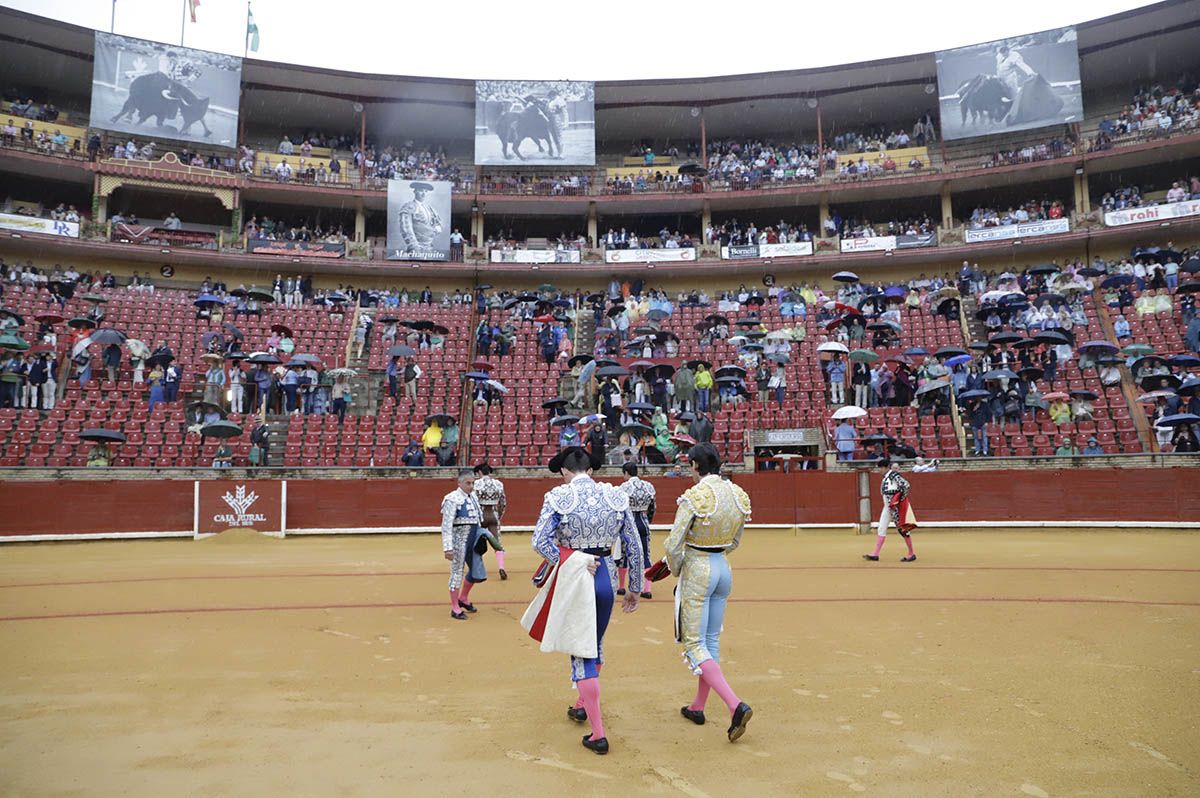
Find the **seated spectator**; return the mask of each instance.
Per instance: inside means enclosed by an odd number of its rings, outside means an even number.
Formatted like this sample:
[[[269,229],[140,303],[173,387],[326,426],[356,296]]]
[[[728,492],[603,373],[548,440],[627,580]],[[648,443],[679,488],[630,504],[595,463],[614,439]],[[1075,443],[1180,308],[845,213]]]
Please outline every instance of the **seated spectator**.
[[[1080,453],[1077,447],[1072,444],[1071,438],[1067,437],[1063,437],[1060,444],[1055,451],[1055,456],[1078,456]]]
[[[1098,439],[1094,436],[1090,436],[1087,441],[1087,444],[1081,453],[1086,456],[1098,456],[1104,454],[1104,450],[1099,444]]]

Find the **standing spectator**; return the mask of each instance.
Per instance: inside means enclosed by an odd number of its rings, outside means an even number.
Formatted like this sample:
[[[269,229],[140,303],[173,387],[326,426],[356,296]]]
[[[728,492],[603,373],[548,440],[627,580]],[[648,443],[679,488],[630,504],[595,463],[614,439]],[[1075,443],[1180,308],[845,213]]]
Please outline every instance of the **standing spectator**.
[[[830,400],[832,404],[839,405],[844,404],[845,372],[846,374],[845,363],[841,359],[841,355],[835,352],[826,366],[830,387]]]
[[[758,393],[758,397],[760,402],[765,405],[768,400],[771,380],[772,378],[770,370],[765,362],[760,362],[754,373],[754,377]]]
[[[786,396],[787,380],[784,364],[781,363],[776,365],[774,373],[770,379],[770,386],[775,390],[775,397],[778,405],[782,408]]]
[[[204,400],[211,403],[219,406],[223,406],[222,397],[223,389],[226,379],[222,365],[214,364],[206,371],[205,380]]]
[[[838,453],[836,458],[840,461],[851,460],[856,446],[857,432],[847,419],[843,419],[836,429],[834,435],[835,447]]]
[[[713,385],[713,378],[706,366],[702,364],[698,364],[694,381],[697,397],[698,410],[703,413],[709,412],[710,392]]]
[[[397,356],[390,358],[387,365],[386,373],[388,384],[388,392],[390,397],[395,400],[398,394],[398,374],[400,357]]]
[[[230,373],[228,378],[230,399],[230,408],[232,412],[239,413],[244,412],[244,389],[245,375],[236,362],[231,365]]]
[[[299,414],[299,409],[297,401],[298,392],[300,387],[300,371],[296,368],[287,368],[283,378],[283,388],[285,396],[285,410],[288,414],[293,413]]]
[[[340,427],[343,424],[348,402],[351,396],[346,376],[341,373],[335,380],[331,390],[333,407],[333,411],[338,417]]]
[[[421,375],[421,369],[414,361],[412,357],[408,357],[403,372],[405,392],[405,396],[412,404],[416,404],[417,390],[417,381]]]
[[[162,401],[169,403],[175,402],[177,398],[181,374],[177,365],[172,361],[166,368],[163,373],[162,384],[163,388]]]
[[[106,369],[108,381],[116,383],[121,359],[121,352],[119,344],[111,343],[104,349],[103,361]]]

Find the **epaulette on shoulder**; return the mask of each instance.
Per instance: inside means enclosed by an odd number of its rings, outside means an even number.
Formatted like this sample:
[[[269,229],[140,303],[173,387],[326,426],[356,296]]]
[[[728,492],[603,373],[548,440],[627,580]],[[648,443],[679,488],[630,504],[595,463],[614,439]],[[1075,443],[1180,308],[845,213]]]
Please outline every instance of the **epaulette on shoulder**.
[[[686,504],[695,516],[701,518],[706,518],[712,515],[716,508],[716,497],[713,491],[707,484],[697,484],[690,488],[681,495],[678,501],[681,505]]]

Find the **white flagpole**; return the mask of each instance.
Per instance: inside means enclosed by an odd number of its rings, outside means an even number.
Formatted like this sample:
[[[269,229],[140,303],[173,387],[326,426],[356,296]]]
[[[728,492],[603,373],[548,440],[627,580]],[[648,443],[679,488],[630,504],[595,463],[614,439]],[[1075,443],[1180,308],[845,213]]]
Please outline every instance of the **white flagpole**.
[[[251,16],[251,7],[250,0],[247,0],[247,6],[246,29],[244,33],[244,58],[248,57],[248,48],[250,32],[249,28]]]
[[[112,0],[112,7],[110,25],[110,33],[115,33],[115,18],[116,6],[117,0]]]
[[[180,39],[180,46],[184,46],[184,37],[186,28],[188,3],[187,0],[183,0],[182,5],[181,30]]]

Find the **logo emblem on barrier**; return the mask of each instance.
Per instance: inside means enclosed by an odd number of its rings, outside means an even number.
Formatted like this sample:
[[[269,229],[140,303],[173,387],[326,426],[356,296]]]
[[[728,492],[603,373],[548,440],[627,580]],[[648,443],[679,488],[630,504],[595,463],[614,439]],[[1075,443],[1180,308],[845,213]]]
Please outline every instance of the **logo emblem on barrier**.
[[[247,493],[245,485],[238,485],[233,493],[227,491],[221,498],[234,512],[228,514],[216,514],[213,518],[214,522],[227,524],[232,527],[254,527],[256,523],[261,523],[267,520],[265,515],[249,512],[250,508],[259,498],[258,494],[253,491]]]

